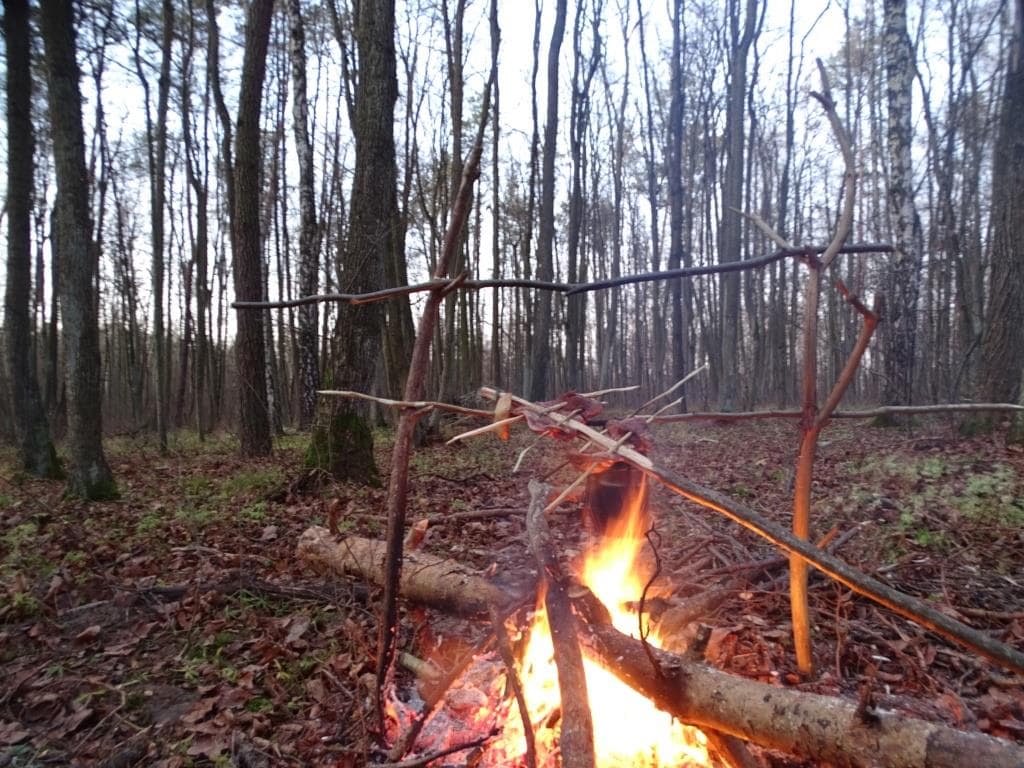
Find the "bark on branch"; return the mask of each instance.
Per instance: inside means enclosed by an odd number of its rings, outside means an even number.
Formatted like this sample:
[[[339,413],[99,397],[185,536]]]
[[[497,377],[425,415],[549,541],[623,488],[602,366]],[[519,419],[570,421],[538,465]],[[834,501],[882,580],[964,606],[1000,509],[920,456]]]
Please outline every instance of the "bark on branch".
[[[587,645],[613,672],[669,713],[690,724],[719,731],[765,746],[817,761],[850,766],[889,766],[893,768],[956,768],[970,764],[990,768],[1020,768],[1024,763],[1024,747],[980,733],[970,733],[889,712],[860,710],[854,702],[772,686],[728,674],[655,649],[662,676],[657,673],[639,641],[627,637],[608,626],[588,625]]]
[[[254,301],[237,301],[232,303],[232,308],[241,310],[290,308],[317,303],[369,303],[417,293],[445,290],[455,287],[466,290],[479,290],[491,288],[527,288],[571,295],[636,283],[694,277],[758,269],[785,258],[802,257],[811,254],[825,253],[830,245],[815,245],[799,248],[782,248],[770,254],[744,261],[635,274],[612,279],[588,282],[570,283],[517,279],[461,280],[457,286],[452,286],[459,278],[436,277],[431,280],[407,286],[398,286],[360,294],[338,293],[311,295],[288,300],[260,302]],[[837,251],[843,254],[871,254],[892,252],[893,246],[882,243],[865,243],[846,246]]]
[[[492,608],[502,610],[515,602],[516,598],[458,562],[419,551],[407,551],[405,555],[399,586],[400,593],[408,599],[449,612],[464,615],[486,615]],[[338,540],[325,528],[313,525],[303,533],[297,545],[297,554],[300,559],[319,569],[342,575],[353,575],[373,584],[382,585],[386,582],[386,545],[383,541],[353,536]]]

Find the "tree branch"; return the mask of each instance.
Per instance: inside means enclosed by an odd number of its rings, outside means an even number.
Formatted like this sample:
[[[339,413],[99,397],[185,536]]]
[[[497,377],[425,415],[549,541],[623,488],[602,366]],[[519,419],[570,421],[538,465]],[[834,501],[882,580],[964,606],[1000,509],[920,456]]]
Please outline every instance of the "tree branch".
[[[785,248],[758,258],[738,262],[634,274],[612,279],[582,283],[566,283],[517,279],[463,280],[458,289],[479,290],[491,288],[527,288],[562,293],[567,296],[635,283],[684,278],[757,269],[786,258],[803,257],[810,253],[825,253],[829,245],[816,245],[803,248]],[[279,301],[235,301],[231,305],[235,310],[291,308],[316,303],[368,303],[385,300],[400,296],[449,288],[458,278],[435,277],[431,280],[407,286],[400,286],[359,294],[342,293],[320,294]],[[871,254],[892,252],[893,245],[880,243],[846,245],[837,251],[843,254]]]

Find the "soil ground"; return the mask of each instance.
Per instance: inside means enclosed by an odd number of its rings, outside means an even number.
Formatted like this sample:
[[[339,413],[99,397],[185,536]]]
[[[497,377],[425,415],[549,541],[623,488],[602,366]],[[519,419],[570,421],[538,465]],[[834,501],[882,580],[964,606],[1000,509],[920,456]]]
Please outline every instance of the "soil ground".
[[[368,678],[375,662],[377,593],[363,585],[314,574],[295,558],[295,543],[306,526],[325,523],[325,502],[339,499],[342,530],[382,537],[384,490],[313,482],[301,463],[306,437],[283,437],[270,461],[241,460],[228,435],[201,442],[183,432],[174,437],[170,457],[160,457],[150,439],[111,439],[107,448],[121,492],[120,501],[89,504],[63,498],[61,483],[31,479],[18,471],[10,449],[0,459],[0,766],[344,766],[365,764],[372,751]],[[813,492],[816,535],[836,528],[845,541],[836,554],[861,568],[1024,651],[1024,453],[995,435],[961,438],[951,420],[937,419],[885,430],[846,421],[829,427],[822,436]],[[1024,682],[819,577],[812,580],[817,677],[802,683],[794,671],[784,566],[751,566],[776,555],[770,546],[724,519],[658,489],[654,495],[663,573],[683,597],[725,585],[729,592],[701,620],[713,628],[705,658],[725,670],[776,684],[855,698],[869,692],[878,704],[928,719],[1024,742]],[[550,482],[568,484],[576,472],[563,464],[567,447],[520,430],[505,444],[488,435],[458,446],[433,445],[417,451],[412,462],[409,518],[441,517],[428,533],[425,549],[504,576],[528,578],[532,567],[522,538],[527,479],[555,471]],[[782,422],[661,427],[655,431],[657,460],[700,484],[722,491],[780,522],[787,522],[798,429]],[[441,646],[440,664],[480,636],[483,625],[404,606],[401,647],[420,657]],[[571,557],[581,539],[579,502],[552,518],[561,548]],[[447,513],[492,510],[495,517],[444,524]],[[377,434],[378,460],[386,483],[390,437]],[[521,449],[532,445],[517,475],[511,472]],[[450,434],[475,425],[448,424]]]

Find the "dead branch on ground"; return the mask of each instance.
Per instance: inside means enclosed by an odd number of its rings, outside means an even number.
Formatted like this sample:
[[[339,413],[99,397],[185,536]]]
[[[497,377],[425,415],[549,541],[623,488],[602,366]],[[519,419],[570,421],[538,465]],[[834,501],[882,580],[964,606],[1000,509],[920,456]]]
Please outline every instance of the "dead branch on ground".
[[[487,614],[492,608],[505,609],[514,602],[517,598],[476,574],[458,562],[419,551],[406,551],[398,587],[401,594],[409,599],[453,613],[474,615]],[[351,535],[339,541],[325,528],[311,525],[301,536],[297,546],[297,557],[322,571],[357,576],[365,581],[382,586],[386,583],[387,575],[385,542]],[[468,593],[473,599],[466,599]]]

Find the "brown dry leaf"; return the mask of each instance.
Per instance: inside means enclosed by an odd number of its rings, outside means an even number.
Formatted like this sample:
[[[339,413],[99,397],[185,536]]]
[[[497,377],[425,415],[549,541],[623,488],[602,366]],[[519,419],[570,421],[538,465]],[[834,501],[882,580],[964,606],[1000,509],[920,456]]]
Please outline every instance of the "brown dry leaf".
[[[95,640],[99,635],[101,631],[101,625],[96,624],[88,627],[75,636],[74,641],[77,644],[86,644]]]
[[[230,737],[227,733],[220,733],[199,735],[193,741],[187,752],[188,755],[194,757],[206,757],[210,759],[216,758],[223,754],[229,747]]]
[[[12,722],[0,722],[0,745],[15,745],[29,738],[31,734],[20,725],[17,721]]]
[[[285,640],[286,645],[295,645],[298,640],[302,637],[309,628],[311,624],[311,620],[308,615],[300,614],[295,616],[289,621],[287,634]]]
[[[219,700],[220,696],[213,696],[202,699],[195,704],[188,713],[182,716],[181,721],[187,725],[194,725],[208,716],[215,708]]]
[[[87,720],[94,714],[94,710],[89,707],[83,707],[74,711],[67,715],[61,723],[54,728],[52,734],[58,738],[64,738],[78,729]]]
[[[106,646],[103,652],[105,656],[125,656],[133,652],[140,642],[140,638],[136,637],[132,637],[124,641]]]
[[[498,422],[508,418],[511,414],[512,400],[512,395],[506,392],[501,394],[496,404],[493,421]],[[501,440],[506,441],[510,439],[510,427],[507,423],[497,430],[497,435]]]
[[[319,678],[314,678],[309,680],[308,680],[305,686],[307,694],[316,702],[323,703],[327,694],[324,684]]]

